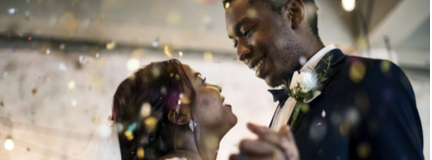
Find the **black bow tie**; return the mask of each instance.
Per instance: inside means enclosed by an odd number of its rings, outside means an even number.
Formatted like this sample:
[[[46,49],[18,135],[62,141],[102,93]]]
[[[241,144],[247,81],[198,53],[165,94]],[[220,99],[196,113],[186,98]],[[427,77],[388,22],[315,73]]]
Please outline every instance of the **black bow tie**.
[[[288,90],[282,89],[269,89],[268,91],[273,95],[273,98],[274,102],[278,101],[280,103],[284,101],[289,98],[288,94]],[[290,81],[295,71],[298,71],[296,70],[294,71],[290,71],[286,77],[285,81],[286,80],[288,82]],[[288,85],[290,84],[286,84]],[[288,87],[290,86],[286,86]]]

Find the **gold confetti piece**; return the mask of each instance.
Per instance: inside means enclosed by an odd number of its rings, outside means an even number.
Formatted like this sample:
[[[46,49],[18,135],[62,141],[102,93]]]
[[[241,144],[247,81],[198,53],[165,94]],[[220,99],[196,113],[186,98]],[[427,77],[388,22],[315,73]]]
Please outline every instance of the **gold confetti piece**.
[[[230,4],[228,1],[226,4],[225,2],[225,8],[229,8]]]
[[[141,112],[140,112],[143,117],[147,117],[150,116],[151,112],[151,106],[150,104],[146,102],[147,103],[144,103],[141,107]]]
[[[213,56],[212,53],[207,51],[208,52],[205,52],[203,56],[205,61],[207,61],[211,62],[213,60]]]
[[[183,56],[183,52],[180,51],[179,53],[179,57],[182,57]]]
[[[106,44],[106,49],[111,50],[115,48],[116,44],[115,42],[111,42]]]
[[[390,69],[391,65],[391,62],[387,61],[386,62],[385,60],[381,62],[380,67],[383,73],[387,73]]]
[[[32,89],[32,93],[33,95],[37,93],[38,91],[38,87],[35,87]]]
[[[250,8],[247,10],[247,14],[249,18],[255,18],[257,16],[257,12],[254,8]]]
[[[155,127],[157,123],[157,122],[156,118],[152,117],[149,117],[144,120],[144,125],[145,125],[147,130],[150,131],[152,131]]]
[[[46,54],[50,54],[51,50],[50,52],[50,49],[46,49]]]
[[[4,144],[5,149],[8,150],[12,150],[14,147],[14,143],[12,139],[10,138],[6,139],[6,140]]]
[[[180,12],[176,11],[172,11],[168,13],[166,20],[169,25],[174,25],[172,26],[176,25],[180,24],[180,23],[182,20],[182,14]]]
[[[169,57],[170,59],[172,56],[172,49],[169,45],[165,45],[164,47],[164,51],[165,55]]]
[[[61,28],[65,28],[68,36],[74,34],[76,31],[78,27],[78,21],[73,13],[69,12],[67,12],[57,21],[56,26],[60,27]]]
[[[228,14],[233,13],[233,9],[231,8],[227,8],[226,11]]]
[[[74,81],[69,81],[68,86],[69,89],[72,90],[74,89],[76,84],[75,83]]]
[[[125,131],[124,134],[126,138],[130,141],[134,139],[133,133],[130,131]]]
[[[132,57],[137,59],[141,58],[142,54],[143,56],[144,50],[142,49],[135,49],[132,53]]]
[[[104,64],[104,60],[102,59],[100,59],[100,61],[99,59],[97,63],[99,67],[103,65]]]
[[[99,118],[93,118],[93,122],[96,124],[99,124],[100,121]]]
[[[210,149],[215,149],[219,146],[218,145],[219,142],[217,137],[212,135],[209,135],[205,137],[205,141],[204,141],[207,148]]]
[[[362,143],[357,146],[357,155],[360,157],[358,158],[364,159],[369,157],[371,150],[371,148],[369,144],[365,142]]]
[[[190,102],[190,100],[187,95],[181,94],[180,95],[180,99],[182,104],[189,104]]]
[[[355,63],[354,61],[350,68],[349,75],[351,79],[354,83],[359,83],[363,78],[365,74],[366,70],[366,68],[363,63],[359,61],[355,61]]]
[[[132,58],[128,60],[127,65],[127,69],[130,71],[134,71],[138,69],[140,65],[140,63],[138,59]]]
[[[141,146],[140,148],[138,148],[137,152],[137,156],[139,159],[143,159],[145,154],[144,155],[144,150]]]
[[[304,113],[308,112],[310,107],[309,106],[308,104],[304,103],[303,102],[301,107],[302,108],[300,108],[303,113]]]

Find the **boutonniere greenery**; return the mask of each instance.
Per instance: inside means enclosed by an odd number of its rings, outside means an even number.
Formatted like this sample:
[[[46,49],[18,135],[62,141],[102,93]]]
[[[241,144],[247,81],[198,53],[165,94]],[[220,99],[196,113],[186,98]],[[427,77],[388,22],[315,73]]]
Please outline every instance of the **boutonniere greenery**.
[[[326,58],[323,58],[322,61],[326,64],[326,68],[324,69],[322,73],[317,74],[317,69],[319,69],[319,65],[313,68],[309,68],[313,71],[311,72],[294,72],[293,76],[292,76],[291,80],[287,81],[283,80],[283,88],[288,90],[288,96],[293,97],[297,101],[291,123],[291,127],[293,128],[298,116],[301,109],[308,110],[309,107],[308,103],[309,103],[321,94],[322,83],[327,80],[326,75],[333,71],[330,67],[330,63],[333,56],[332,54]]]

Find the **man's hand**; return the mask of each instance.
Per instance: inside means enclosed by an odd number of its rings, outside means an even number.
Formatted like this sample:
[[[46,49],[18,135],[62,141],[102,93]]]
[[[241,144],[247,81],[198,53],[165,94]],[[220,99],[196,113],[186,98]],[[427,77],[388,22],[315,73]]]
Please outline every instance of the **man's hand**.
[[[283,126],[277,133],[270,130],[269,128],[248,123],[247,125],[248,129],[258,136],[258,140],[242,140],[239,146],[240,154],[238,155],[231,155],[229,160],[256,160],[266,159],[277,160],[299,160],[299,153],[292,134],[288,126]]]

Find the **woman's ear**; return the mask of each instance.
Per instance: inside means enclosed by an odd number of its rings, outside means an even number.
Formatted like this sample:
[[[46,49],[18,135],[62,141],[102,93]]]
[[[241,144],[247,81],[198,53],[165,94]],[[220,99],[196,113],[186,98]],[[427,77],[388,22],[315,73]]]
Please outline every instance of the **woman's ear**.
[[[183,125],[188,124],[191,119],[191,115],[189,111],[189,106],[183,106],[177,111],[174,109],[170,110],[168,114],[168,117],[169,121],[177,125]]]
[[[303,0],[291,0],[284,8],[283,13],[287,15],[284,16],[287,16],[288,20],[290,20],[292,25],[290,26],[294,29],[298,28],[301,23],[304,19],[306,10],[305,9],[305,5],[303,2]]]

